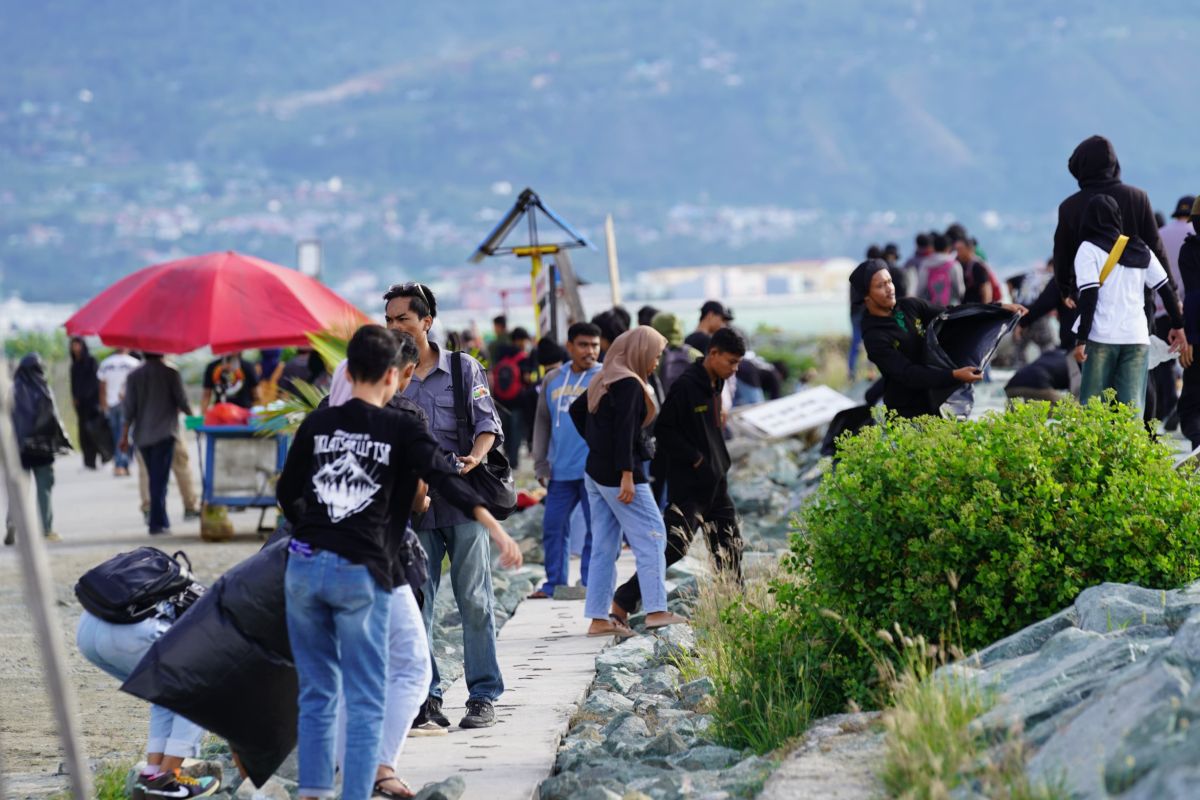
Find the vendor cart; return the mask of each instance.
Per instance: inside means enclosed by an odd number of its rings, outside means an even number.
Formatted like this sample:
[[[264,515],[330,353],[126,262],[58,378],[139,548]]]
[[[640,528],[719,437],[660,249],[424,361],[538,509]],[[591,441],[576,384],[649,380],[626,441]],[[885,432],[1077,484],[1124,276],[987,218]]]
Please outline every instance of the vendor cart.
[[[234,426],[202,425],[190,426],[196,433],[202,480],[202,498],[204,506],[225,506],[233,508],[261,508],[258,531],[271,530],[262,526],[268,511],[276,507],[275,482],[284,467],[291,436],[281,433],[271,433],[256,425]]]

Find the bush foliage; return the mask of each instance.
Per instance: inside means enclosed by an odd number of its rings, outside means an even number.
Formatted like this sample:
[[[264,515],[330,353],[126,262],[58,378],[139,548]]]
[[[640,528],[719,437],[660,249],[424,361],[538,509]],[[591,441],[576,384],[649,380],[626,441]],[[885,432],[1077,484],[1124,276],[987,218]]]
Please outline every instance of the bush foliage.
[[[1170,448],[1152,441],[1128,409],[1095,400],[1087,406],[1033,402],[972,422],[927,418],[917,421],[893,419],[840,441],[840,461],[803,514],[802,529],[793,537],[788,569],[799,578],[800,590],[781,587],[780,600],[795,613],[811,617],[813,607],[834,610],[851,628],[867,635],[895,625],[934,641],[947,637],[968,651],[988,644],[1067,607],[1082,589],[1107,580],[1169,589],[1200,577],[1200,492],[1193,479],[1174,470]],[[863,699],[871,669],[864,655],[843,651],[844,663],[830,665],[849,697]]]

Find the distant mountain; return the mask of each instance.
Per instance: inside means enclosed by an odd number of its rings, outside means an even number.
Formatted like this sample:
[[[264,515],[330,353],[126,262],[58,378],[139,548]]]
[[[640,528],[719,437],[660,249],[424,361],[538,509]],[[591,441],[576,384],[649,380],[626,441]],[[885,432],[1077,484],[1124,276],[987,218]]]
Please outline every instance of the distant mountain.
[[[1095,132],[1114,139],[1128,180],[1149,190],[1156,205],[1167,210],[1181,193],[1200,190],[1200,159],[1191,143],[1200,122],[1192,75],[1200,18],[1177,3],[1058,2],[956,3],[948,0],[807,2],[486,2],[431,3],[294,0],[241,2],[50,0],[12,5],[0,34],[6,58],[0,91],[0,289],[34,300],[82,299],[133,268],[180,253],[233,248],[292,264],[297,238],[320,237],[334,283],[357,271],[414,275],[462,262],[524,185],[532,186],[563,216],[595,235],[606,212],[615,214],[623,268],[860,254],[870,241],[897,240],[907,251],[913,231],[960,219],[976,232],[995,264],[1025,264],[1048,254],[1054,207],[1074,187],[1064,165],[1076,142]],[[577,257],[583,272],[602,276],[602,255]]]

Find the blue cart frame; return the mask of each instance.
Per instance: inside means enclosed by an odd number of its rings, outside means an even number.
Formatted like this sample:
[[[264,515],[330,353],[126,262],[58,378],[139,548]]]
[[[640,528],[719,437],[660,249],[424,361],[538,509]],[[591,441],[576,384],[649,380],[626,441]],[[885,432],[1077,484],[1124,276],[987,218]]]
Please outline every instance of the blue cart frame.
[[[216,444],[221,439],[255,439],[259,440],[274,439],[276,447],[275,475],[281,473],[285,463],[290,442],[290,436],[278,433],[267,436],[263,435],[263,428],[256,426],[218,426],[202,425],[195,428],[202,480],[202,500],[205,505],[217,505],[233,507],[262,507],[264,519],[268,509],[276,507],[277,503],[275,493],[270,490],[270,479],[264,481],[255,495],[217,495],[214,488],[215,469],[217,465]],[[260,531],[262,522],[260,518]]]

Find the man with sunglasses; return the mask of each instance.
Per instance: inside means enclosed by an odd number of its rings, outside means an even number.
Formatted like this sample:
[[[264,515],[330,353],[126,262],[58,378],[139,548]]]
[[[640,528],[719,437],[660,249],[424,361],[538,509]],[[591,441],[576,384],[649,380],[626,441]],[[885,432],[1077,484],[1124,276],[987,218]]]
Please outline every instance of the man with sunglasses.
[[[481,728],[495,725],[494,703],[504,689],[496,653],[494,611],[489,535],[484,527],[435,495],[427,512],[412,521],[429,559],[429,576],[425,584],[422,613],[431,639],[434,607],[444,556],[450,556],[452,585],[463,625],[465,676],[469,693],[467,712],[459,724],[463,728]],[[492,448],[502,443],[501,425],[482,365],[467,354],[462,354],[463,385],[467,393],[468,412],[474,438],[470,452],[460,453],[453,386],[451,353],[428,339],[437,312],[436,299],[429,288],[417,282],[393,285],[384,296],[386,327],[410,334],[418,346],[418,365],[404,396],[420,406],[428,417],[434,438],[446,450],[458,454],[463,475],[478,466]],[[441,710],[442,690],[435,656],[430,693],[414,725],[414,733],[448,727],[450,723]]]

